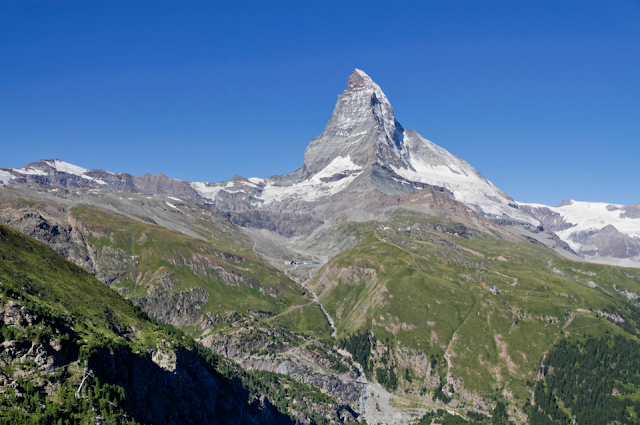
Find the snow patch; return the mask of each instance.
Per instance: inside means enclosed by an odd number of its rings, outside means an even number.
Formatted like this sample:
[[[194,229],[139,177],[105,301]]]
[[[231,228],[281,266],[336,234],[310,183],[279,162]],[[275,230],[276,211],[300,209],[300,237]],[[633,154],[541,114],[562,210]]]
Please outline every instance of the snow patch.
[[[356,164],[352,162],[349,155],[345,157],[337,157],[323,169],[315,175],[310,179],[312,180],[320,181],[321,178],[331,177],[335,174],[343,173],[346,171],[352,171],[359,170],[362,168]]]
[[[90,170],[80,167],[57,159],[53,161],[48,160],[43,161],[58,171],[79,176],[82,176]]]
[[[216,196],[224,187],[218,186],[211,186],[207,183],[203,182],[193,182],[189,184],[199,195],[206,199],[215,200]]]
[[[442,187],[450,190],[454,195],[455,199],[471,207],[479,213],[495,217],[508,217],[539,226],[538,220],[508,205],[513,201],[493,184],[479,173],[468,163],[459,157],[419,135],[415,138],[411,133],[404,131],[404,139],[408,152],[415,150],[420,151],[426,148],[428,152],[426,158],[433,159],[433,163],[428,163],[413,152],[405,157],[413,169],[392,167],[397,174],[410,181],[419,182]]]
[[[0,182],[2,182],[4,184],[9,184],[11,180],[13,177],[10,173],[3,171],[0,170]]]
[[[238,183],[240,183],[240,184],[256,188],[258,188],[259,187],[255,184],[251,182],[246,181],[242,181]]]
[[[74,175],[90,180],[102,185],[107,185],[107,183],[100,179],[91,177],[86,175],[90,170],[81,167],[59,160],[43,160],[43,162],[50,166],[56,171]],[[50,172],[49,172],[32,167],[25,167],[20,169],[12,169],[15,171],[22,174],[31,175],[50,175]],[[109,172],[107,173],[114,174]]]
[[[324,182],[320,179],[343,173],[358,171],[361,167],[352,162],[349,156],[345,157],[338,157],[310,179],[288,186],[275,185],[267,179],[253,177],[249,179],[254,187],[261,189],[257,184],[265,185],[256,197],[264,201],[263,206],[289,199],[311,201],[334,194],[346,187],[357,177],[358,172],[334,182]],[[230,193],[247,193],[243,190],[228,190],[234,186],[233,182],[222,183],[218,185],[212,185],[207,183],[193,182],[190,186],[203,197],[214,201],[221,190]]]
[[[360,173],[356,173],[352,174],[340,180],[332,182],[322,182],[322,178],[328,177],[348,171],[356,171],[362,168],[351,161],[350,156],[346,157],[337,157],[322,170],[309,179],[290,186],[276,186],[268,182],[261,193],[258,197],[264,201],[264,205],[276,203],[288,199],[302,200],[307,202],[316,200],[323,197],[332,195],[347,187]]]
[[[179,209],[179,208],[174,205],[173,204],[166,201],[165,200],[165,204],[166,204],[170,207],[176,209],[180,210]]]

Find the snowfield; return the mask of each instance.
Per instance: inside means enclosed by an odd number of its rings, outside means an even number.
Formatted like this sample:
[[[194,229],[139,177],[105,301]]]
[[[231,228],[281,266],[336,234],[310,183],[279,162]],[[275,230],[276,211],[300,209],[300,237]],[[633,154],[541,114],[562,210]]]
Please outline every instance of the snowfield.
[[[314,201],[323,197],[332,195],[347,187],[360,173],[355,173],[340,180],[332,182],[324,182],[320,179],[349,171],[355,171],[361,168],[352,162],[349,156],[345,158],[341,157],[336,158],[322,170],[309,179],[290,186],[277,186],[273,185],[269,182],[264,188],[259,198],[264,200],[264,205],[269,205],[291,199],[302,200],[307,202]]]
[[[574,232],[595,229],[599,230],[608,225],[612,225],[620,232],[626,234],[631,237],[640,237],[640,219],[626,218],[619,217],[623,212],[620,208],[624,205],[595,202],[584,202],[572,200],[566,205],[555,207],[532,203],[517,203],[520,205],[527,205],[534,208],[546,208],[561,215],[566,222],[575,224],[575,226],[562,231],[556,232],[559,237],[570,245],[574,249],[578,249],[579,245],[569,240],[569,236]]]
[[[479,213],[496,217],[507,217],[535,225],[539,225],[538,220],[508,205],[515,202],[491,182],[485,178],[467,162],[416,133],[405,131],[404,141],[409,152],[408,161],[413,170],[409,168],[392,167],[397,174],[410,181],[425,183],[446,188],[453,192],[455,199],[471,207]],[[427,148],[429,163],[412,152],[421,148]],[[420,147],[414,146],[421,143],[425,145]]]
[[[50,160],[43,161],[58,171],[67,173],[79,176],[86,177],[83,175],[91,170],[89,170],[57,159],[52,161]]]
[[[92,170],[89,170],[57,159],[55,160],[44,160],[42,161],[51,167],[56,171],[69,174],[84,178],[85,179],[90,180],[102,185],[108,185],[105,181],[85,175]],[[13,171],[26,175],[38,175],[45,176],[51,174],[51,172],[32,167],[26,167],[18,169],[12,168]],[[114,174],[109,172],[107,173]]]

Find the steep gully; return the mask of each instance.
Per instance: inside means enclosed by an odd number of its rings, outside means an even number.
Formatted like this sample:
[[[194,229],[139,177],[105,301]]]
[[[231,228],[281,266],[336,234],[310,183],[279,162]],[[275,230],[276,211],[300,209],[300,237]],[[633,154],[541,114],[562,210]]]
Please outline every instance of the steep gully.
[[[365,375],[361,365],[354,361],[361,375],[356,379],[352,379],[345,376],[324,370],[317,365],[309,362],[290,350],[287,354],[308,365],[321,374],[329,375],[342,381],[348,381],[363,385],[359,401],[361,413],[369,424],[401,425],[409,423],[423,415],[429,408],[433,408],[433,405],[421,403],[392,394],[379,385],[369,382]],[[301,282],[291,278],[310,294],[314,302],[320,307],[332,328],[332,337],[337,340],[337,331],[333,319],[320,302],[317,296],[307,285],[313,279],[311,277]],[[407,406],[421,404],[422,407],[398,409],[394,405],[403,405]],[[447,408],[446,410],[453,414],[460,414],[456,410]],[[286,270],[290,271],[300,266],[296,265]],[[315,267],[321,267],[323,264],[314,264]],[[303,307],[301,305],[294,308]]]
[[[313,279],[310,276],[308,279],[302,282],[298,282],[294,279],[291,279],[307,291],[312,296],[313,302],[317,304],[323,312],[326,318],[332,329],[332,333],[331,336],[335,339],[337,339],[337,330],[335,326],[334,322],[332,318],[321,303],[320,303],[318,298],[316,294],[306,285]],[[289,270],[299,267],[295,265],[291,268]],[[320,268],[321,264],[316,266]]]

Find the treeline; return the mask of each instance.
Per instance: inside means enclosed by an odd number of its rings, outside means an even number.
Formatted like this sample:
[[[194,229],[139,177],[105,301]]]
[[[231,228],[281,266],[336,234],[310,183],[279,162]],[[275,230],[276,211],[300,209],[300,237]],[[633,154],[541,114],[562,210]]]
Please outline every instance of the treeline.
[[[626,303],[621,306],[616,307],[612,306],[602,309],[602,313],[612,314],[616,314],[622,317],[624,321],[615,320],[611,317],[605,316],[606,320],[615,325],[621,328],[629,334],[638,336],[640,333],[639,329],[640,323],[640,307],[634,305],[630,303]]]
[[[78,386],[75,375],[69,372],[67,367],[61,367],[54,371],[38,371],[39,365],[32,361],[13,361],[7,356],[7,364],[0,369],[7,379],[16,378],[10,385],[5,386],[0,401],[0,425],[17,424],[67,425],[93,422],[97,415],[114,424],[138,424],[135,420],[127,417],[119,405],[125,398],[124,390],[119,386],[101,383],[97,378],[89,378],[86,382],[80,399],[75,397]],[[54,314],[50,308],[37,302],[33,298],[23,295],[14,287],[3,281],[2,301],[4,305],[12,299],[33,312],[32,319],[36,321],[30,326],[26,322],[21,311],[18,316],[20,323],[15,326],[9,326],[0,321],[0,343],[7,341],[22,347],[35,343],[47,344],[55,338],[72,359],[79,354],[78,343],[84,341],[68,325],[68,321]],[[48,382],[52,384],[48,391],[44,386]],[[47,392],[56,387],[53,396]],[[113,340],[107,342],[113,346]]]
[[[628,338],[607,336],[599,339],[589,337],[583,342],[571,343],[564,339],[550,351],[547,361],[549,370],[545,378],[537,383],[534,390],[535,404],[529,413],[530,422],[535,425],[560,424],[571,424],[573,414],[578,424],[585,425],[638,422],[637,418],[632,418],[627,408],[632,406],[636,413],[640,413],[640,403],[635,403],[621,395],[635,393],[640,389],[640,344]]]

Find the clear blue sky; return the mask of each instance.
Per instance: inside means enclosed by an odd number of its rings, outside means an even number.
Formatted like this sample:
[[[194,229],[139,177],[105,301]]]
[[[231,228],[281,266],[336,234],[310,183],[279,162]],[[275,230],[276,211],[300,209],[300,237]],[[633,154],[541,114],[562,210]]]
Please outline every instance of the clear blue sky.
[[[640,1],[418,1],[414,2],[338,1],[233,1],[211,2],[108,1],[0,2],[0,167],[18,167],[40,159],[59,158],[81,166],[137,175],[160,172],[175,178],[193,181],[221,181],[238,174],[248,177],[290,173],[301,165],[307,143],[321,133],[353,68],[363,69],[382,87],[394,107],[398,121],[463,158],[516,200],[557,205],[564,198],[627,204],[640,202]]]

